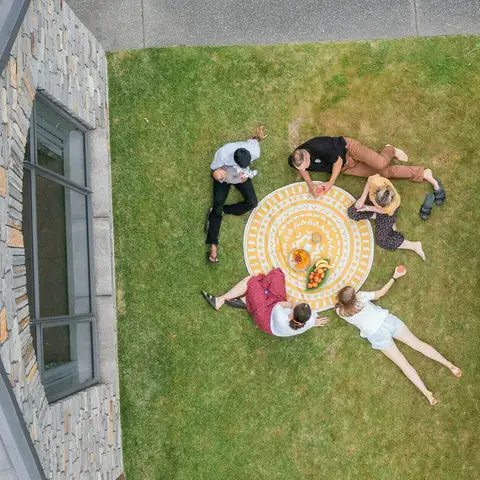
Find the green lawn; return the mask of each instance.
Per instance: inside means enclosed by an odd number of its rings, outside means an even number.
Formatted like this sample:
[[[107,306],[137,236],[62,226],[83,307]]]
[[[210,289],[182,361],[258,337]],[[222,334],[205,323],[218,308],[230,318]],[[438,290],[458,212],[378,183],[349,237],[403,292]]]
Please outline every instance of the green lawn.
[[[480,468],[480,312],[478,243],[480,199],[480,37],[457,37],[289,46],[155,49],[109,55],[111,142],[115,229],[123,440],[128,479],[242,480],[347,479],[474,479]],[[242,235],[247,216],[223,219],[219,266],[206,265],[203,222],[212,197],[209,165],[215,150],[225,143],[246,138],[257,123],[265,123],[269,134],[263,145],[255,186],[259,198],[297,178],[285,162],[293,144],[317,135],[349,135],[377,149],[390,142],[409,153],[411,163],[429,165],[442,180],[449,198],[424,224],[417,212],[430,185],[396,182],[403,201],[398,226],[411,240],[422,239],[428,262],[424,263],[412,252],[375,250],[374,265],[365,287],[372,290],[384,284],[396,264],[404,263],[410,271],[380,303],[399,316],[419,337],[428,341],[465,371],[460,382],[444,368],[405,347],[400,347],[441,402],[433,408],[390,361],[359,337],[358,331],[330,313],[330,325],[290,340],[271,337],[254,328],[246,312],[225,309],[215,314],[200,296],[200,287],[219,294],[246,274],[242,250]],[[336,184],[357,196],[364,186],[362,179],[342,176]]]

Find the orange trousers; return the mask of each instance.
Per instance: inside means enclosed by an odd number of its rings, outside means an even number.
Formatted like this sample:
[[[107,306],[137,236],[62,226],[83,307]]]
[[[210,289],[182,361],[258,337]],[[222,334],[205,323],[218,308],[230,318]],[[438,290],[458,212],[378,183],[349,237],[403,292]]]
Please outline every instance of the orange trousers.
[[[423,182],[424,171],[424,167],[418,166],[396,165],[389,165],[395,154],[395,149],[391,146],[387,146],[379,153],[355,140],[344,136],[347,145],[346,162],[342,170],[344,174],[363,177],[367,177],[378,174],[385,178],[394,179],[407,179],[414,182]]]

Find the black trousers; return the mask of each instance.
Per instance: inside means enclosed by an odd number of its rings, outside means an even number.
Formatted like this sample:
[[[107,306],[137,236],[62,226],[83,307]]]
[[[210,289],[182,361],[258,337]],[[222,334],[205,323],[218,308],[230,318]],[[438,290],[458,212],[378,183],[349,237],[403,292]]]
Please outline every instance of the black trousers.
[[[206,240],[206,244],[212,244],[217,245],[220,228],[222,220],[222,213],[234,215],[241,215],[255,208],[258,204],[252,181],[249,179],[244,182],[232,185],[244,196],[244,201],[230,205],[224,205],[230,190],[231,184],[225,183],[221,183],[215,180],[213,186],[213,203],[212,210],[209,217],[209,227]]]

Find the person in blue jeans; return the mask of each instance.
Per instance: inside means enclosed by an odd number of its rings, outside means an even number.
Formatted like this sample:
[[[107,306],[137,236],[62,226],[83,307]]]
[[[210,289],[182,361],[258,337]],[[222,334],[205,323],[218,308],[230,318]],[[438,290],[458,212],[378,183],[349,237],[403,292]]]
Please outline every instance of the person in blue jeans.
[[[406,270],[403,266],[403,270],[397,267],[392,277],[383,288],[375,292],[356,292],[352,286],[346,286],[339,291],[335,308],[336,313],[343,319],[359,328],[361,337],[366,338],[371,344],[373,348],[379,350],[396,364],[413,384],[425,395],[431,406],[438,403],[432,392],[428,390],[415,369],[408,361],[395,344],[394,339],[403,342],[415,350],[447,367],[457,378],[461,377],[462,373],[461,369],[455,366],[430,345],[418,339],[401,320],[387,310],[373,304],[372,301],[377,300],[385,295],[390,289],[397,279],[406,274]]]

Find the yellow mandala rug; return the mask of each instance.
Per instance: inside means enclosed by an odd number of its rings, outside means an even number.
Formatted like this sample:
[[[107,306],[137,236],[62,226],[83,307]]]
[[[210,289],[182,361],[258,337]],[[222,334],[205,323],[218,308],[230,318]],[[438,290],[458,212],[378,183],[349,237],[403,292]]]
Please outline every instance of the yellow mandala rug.
[[[273,268],[280,267],[285,272],[287,293],[289,301],[297,302],[301,301],[309,303],[315,311],[321,311],[331,308],[335,305],[337,292],[345,285],[352,285],[356,290],[364,283],[372,266],[374,249],[374,243],[372,229],[369,221],[356,222],[348,218],[347,209],[355,200],[349,193],[340,188],[334,186],[328,193],[315,198],[310,195],[306,184],[302,182],[292,184],[276,190],[261,200],[257,207],[250,215],[244,233],[244,258],[250,274],[266,273]],[[328,258],[332,267],[325,282],[318,289],[307,291],[307,271],[295,271],[291,266],[291,254],[296,249],[304,249],[310,256],[311,263],[320,258]]]

